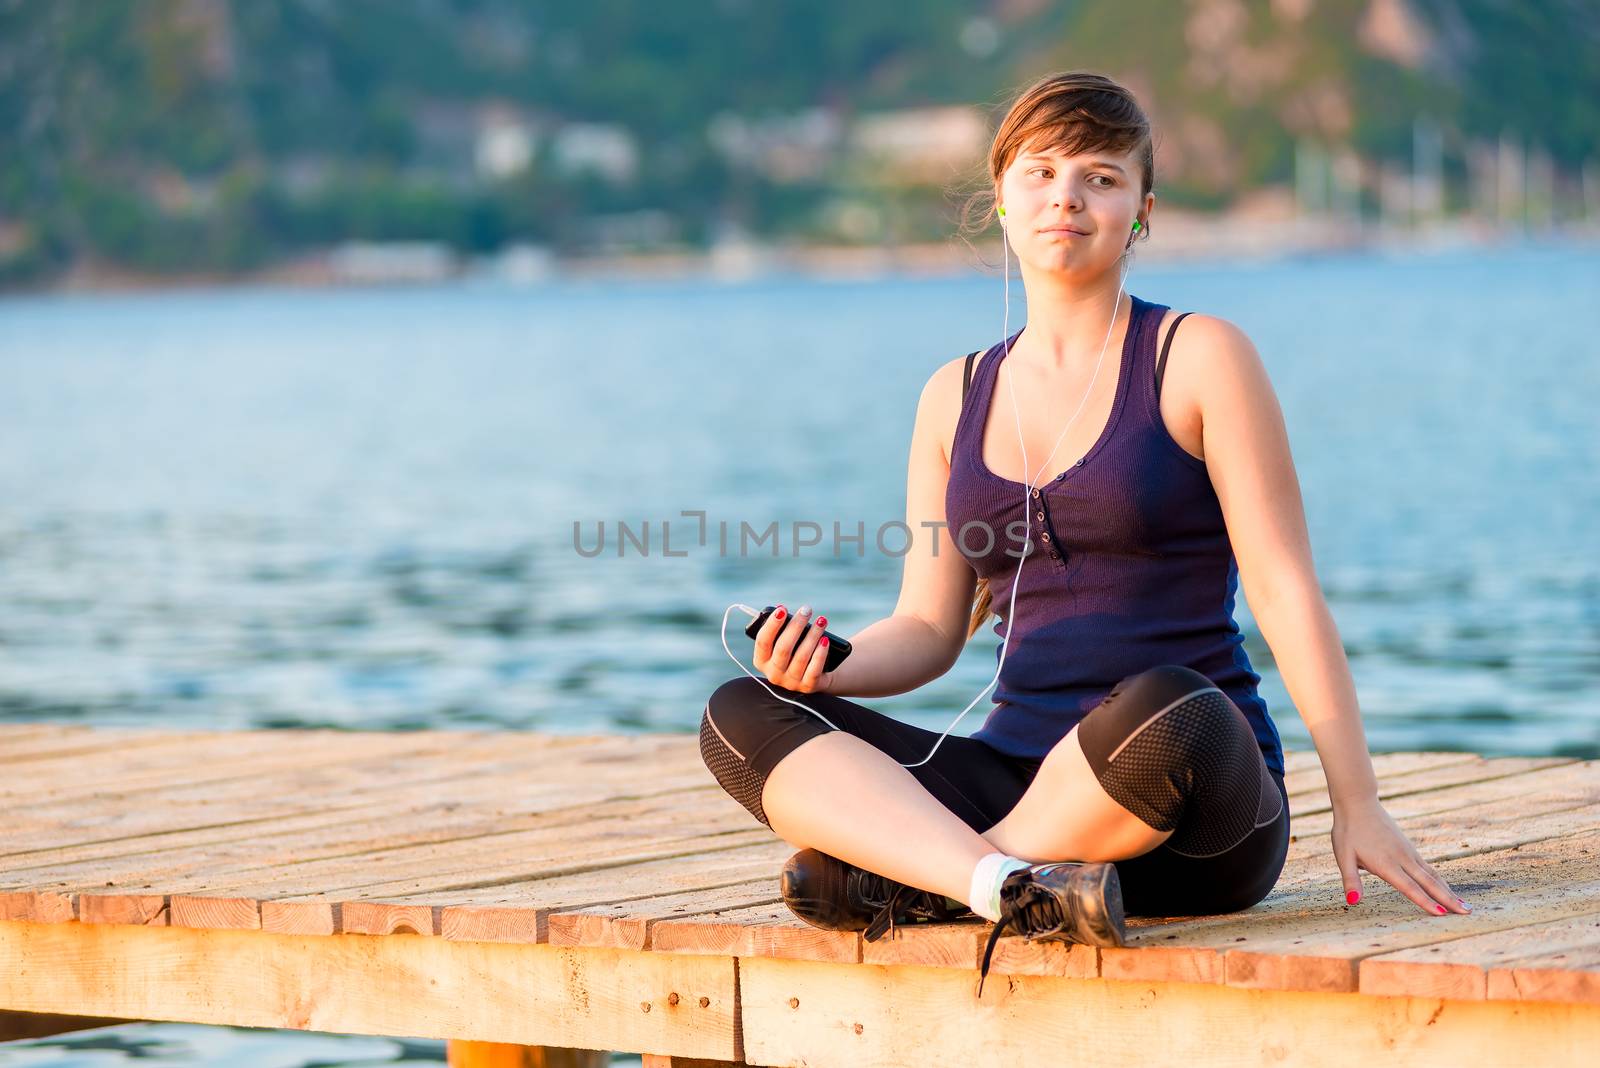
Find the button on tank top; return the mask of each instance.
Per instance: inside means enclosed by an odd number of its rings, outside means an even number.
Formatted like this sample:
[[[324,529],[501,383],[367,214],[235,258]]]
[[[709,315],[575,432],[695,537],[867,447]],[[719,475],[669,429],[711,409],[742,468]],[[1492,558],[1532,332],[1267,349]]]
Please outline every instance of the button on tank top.
[[[1282,741],[1263,701],[1233,613],[1239,574],[1221,509],[1203,461],[1190,455],[1170,436],[1160,416],[1155,378],[1157,331],[1167,307],[1130,295],[1132,306],[1111,413],[1098,439],[1075,464],[1033,491],[988,469],[981,448],[1005,343],[997,343],[980,359],[957,420],[946,497],[947,522],[958,549],[990,587],[998,637],[1011,639],[993,696],[994,706],[974,737],[1013,757],[1039,760],[1123,678],[1162,664],[1180,664],[1202,673],[1232,699],[1250,721],[1268,768],[1283,774]],[[1015,618],[1008,617],[1027,515],[1031,542],[1017,580]],[[1007,402],[992,417],[1015,419]]]

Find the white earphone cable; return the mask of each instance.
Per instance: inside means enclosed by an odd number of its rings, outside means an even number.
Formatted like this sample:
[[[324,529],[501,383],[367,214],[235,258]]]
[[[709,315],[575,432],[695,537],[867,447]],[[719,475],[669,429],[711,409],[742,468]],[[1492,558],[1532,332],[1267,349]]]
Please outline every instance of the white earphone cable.
[[[1000,649],[995,675],[939,736],[926,757],[916,763],[900,765],[907,768],[917,767],[930,761],[944,740],[979,700],[997,684],[1005,659],[1023,563],[1033,550],[1028,499],[1037,486],[1036,475],[1024,484],[1023,509],[1026,527],[1017,572],[1012,581],[1005,636]],[[1092,390],[1113,331],[1127,277],[1127,264],[1125,256],[1120,269],[1119,285],[1106,335],[1088,387],[1077,408],[1067,422],[1040,468],[1041,475],[1067,431],[1081,412]],[[775,698],[807,711],[835,730],[841,730],[820,713],[804,704],[776,693],[759,677],[746,668],[728,645],[726,631],[729,614],[735,609],[742,609],[754,618],[759,615],[758,609],[736,602],[725,610],[721,628],[721,638],[724,649],[745,674],[754,679]],[[1009,315],[1009,246],[1003,219],[1002,221],[1004,292],[1003,346],[1008,357],[1010,350]],[[1013,378],[1007,377],[1023,460],[1023,474],[1027,474],[1028,462]],[[982,451],[981,437],[975,447]]]

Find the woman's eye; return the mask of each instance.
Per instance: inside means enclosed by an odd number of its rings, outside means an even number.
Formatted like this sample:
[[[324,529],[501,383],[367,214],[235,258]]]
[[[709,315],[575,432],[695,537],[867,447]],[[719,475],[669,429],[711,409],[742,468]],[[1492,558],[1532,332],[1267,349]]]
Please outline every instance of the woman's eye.
[[[1092,178],[1105,178],[1107,182],[1108,186],[1115,185],[1115,180],[1105,175],[1093,175]]]

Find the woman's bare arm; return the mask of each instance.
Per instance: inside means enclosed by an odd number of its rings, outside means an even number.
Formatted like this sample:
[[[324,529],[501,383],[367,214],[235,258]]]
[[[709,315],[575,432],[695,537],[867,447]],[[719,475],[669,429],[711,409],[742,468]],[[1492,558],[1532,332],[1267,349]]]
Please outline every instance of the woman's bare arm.
[[[827,692],[847,696],[877,697],[909,692],[947,673],[965,645],[976,576],[945,528],[944,500],[949,474],[942,429],[953,426],[959,413],[962,360],[957,358],[932,374],[919,399],[908,459],[906,524],[910,531],[910,546],[903,558],[902,588],[893,613],[850,636],[854,651],[832,675]]]

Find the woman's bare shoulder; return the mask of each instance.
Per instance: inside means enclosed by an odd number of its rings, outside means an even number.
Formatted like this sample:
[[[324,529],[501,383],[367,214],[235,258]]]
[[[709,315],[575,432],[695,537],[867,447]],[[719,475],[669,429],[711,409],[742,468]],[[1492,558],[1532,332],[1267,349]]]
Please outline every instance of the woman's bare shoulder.
[[[933,421],[932,428],[940,442],[942,451],[947,463],[951,453],[956,426],[963,404],[963,379],[967,354],[963,354],[947,360],[934,369],[925,385],[919,407],[920,412]],[[973,375],[984,357],[981,350],[973,360]]]

